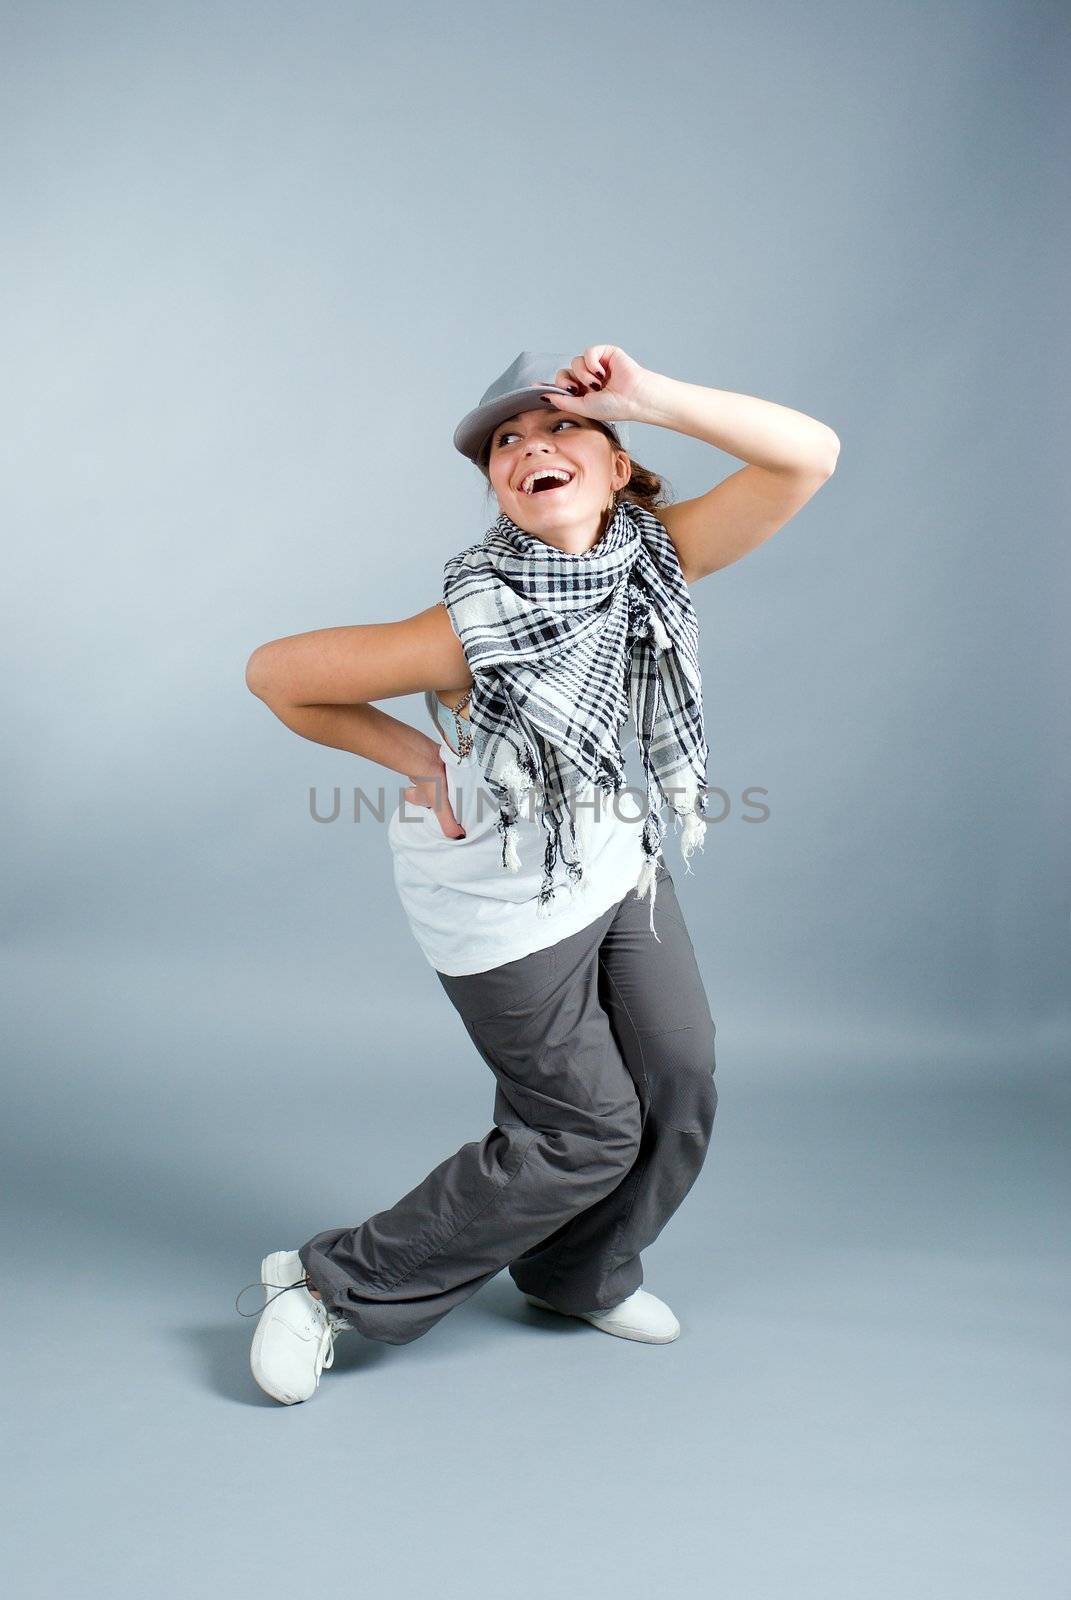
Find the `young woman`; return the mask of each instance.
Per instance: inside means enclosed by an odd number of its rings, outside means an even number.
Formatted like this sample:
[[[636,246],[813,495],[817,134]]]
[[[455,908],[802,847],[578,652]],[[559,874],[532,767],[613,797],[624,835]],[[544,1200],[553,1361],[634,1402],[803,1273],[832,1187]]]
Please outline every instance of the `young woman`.
[[[703,841],[706,756],[697,630],[689,586],[754,549],[790,519],[834,471],[840,441],[824,423],[767,401],[677,381],[643,368],[618,347],[596,344],[575,357],[521,353],[458,426],[453,442],[485,475],[499,514],[481,542],[445,562],[442,600],[403,622],[326,629],[264,644],[249,658],[247,684],[285,724],[306,738],[363,755],[410,780],[389,828],[396,884],[417,941],[496,1081],[492,1130],[453,1153],[389,1210],[264,1257],[260,1281],[267,1292],[250,1353],[255,1381],[283,1404],[311,1397],[344,1329],[397,1345],[417,1339],[504,1267],[531,1304],[639,1342],[669,1343],[681,1330],[670,1307],[643,1288],[641,1256],[679,1206],[702,1168],[717,1108],[713,1020],[672,877],[661,858],[665,803],[680,820],[684,862]],[[703,495],[681,504],[663,504],[662,481],[628,454],[628,421],[670,428],[717,446],[748,464]],[[423,690],[438,739],[384,714],[372,702]],[[640,751],[646,791],[626,790],[621,733],[631,730]]]

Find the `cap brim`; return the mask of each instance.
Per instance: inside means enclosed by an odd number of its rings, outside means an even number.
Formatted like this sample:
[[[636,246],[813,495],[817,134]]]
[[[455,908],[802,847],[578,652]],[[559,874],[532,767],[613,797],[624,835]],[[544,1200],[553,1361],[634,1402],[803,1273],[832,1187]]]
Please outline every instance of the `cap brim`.
[[[491,432],[503,421],[526,410],[553,408],[549,402],[543,402],[541,396],[547,392],[568,393],[563,387],[549,383],[522,387],[478,407],[468,413],[455,430],[453,441],[458,451],[476,463],[480,449]]]
[[[477,465],[481,449],[491,432],[502,422],[527,410],[542,409],[557,410],[550,402],[544,402],[541,397],[547,393],[571,394],[565,387],[550,383],[542,383],[521,388],[478,407],[466,415],[455,430],[453,441],[457,450]],[[615,431],[623,448],[627,448],[627,434],[622,423],[612,421],[606,424]]]

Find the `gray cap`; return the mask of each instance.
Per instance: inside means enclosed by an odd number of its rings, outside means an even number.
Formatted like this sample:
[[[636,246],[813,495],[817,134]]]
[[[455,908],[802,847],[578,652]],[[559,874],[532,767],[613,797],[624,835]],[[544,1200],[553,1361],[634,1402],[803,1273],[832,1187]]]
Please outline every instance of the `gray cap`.
[[[538,353],[523,351],[514,361],[486,390],[478,406],[464,417],[454,433],[454,443],[458,451],[477,464],[480,450],[499,423],[526,410],[542,409],[555,410],[554,404],[541,398],[544,392],[570,393],[551,379],[558,371],[571,366],[572,356],[560,353]],[[622,448],[629,449],[628,427],[625,421],[603,423],[614,435]],[[560,415],[570,415],[562,409]]]

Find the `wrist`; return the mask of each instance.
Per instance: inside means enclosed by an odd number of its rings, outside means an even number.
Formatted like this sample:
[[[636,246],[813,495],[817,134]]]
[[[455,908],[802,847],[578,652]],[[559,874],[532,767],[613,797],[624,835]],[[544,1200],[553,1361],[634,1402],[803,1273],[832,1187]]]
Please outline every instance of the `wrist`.
[[[427,749],[419,763],[415,763],[420,769],[415,777],[411,771],[408,775],[411,782],[421,782],[440,776],[445,772],[445,764],[438,745],[429,739]]]
[[[688,385],[665,374],[645,371],[641,386],[635,400],[636,414],[630,419],[651,425],[673,428],[681,412],[681,402]]]

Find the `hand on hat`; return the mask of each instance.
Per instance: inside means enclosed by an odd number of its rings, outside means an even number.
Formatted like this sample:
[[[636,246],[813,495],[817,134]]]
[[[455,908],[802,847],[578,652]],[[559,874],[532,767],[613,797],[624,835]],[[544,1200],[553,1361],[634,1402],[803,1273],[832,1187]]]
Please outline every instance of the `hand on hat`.
[[[651,375],[619,347],[604,344],[589,347],[566,367],[559,370],[552,380],[557,386],[580,390],[578,395],[545,394],[544,398],[565,414],[583,415],[597,421],[644,420],[643,397],[645,386]]]

